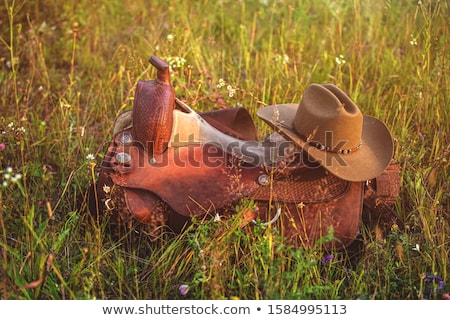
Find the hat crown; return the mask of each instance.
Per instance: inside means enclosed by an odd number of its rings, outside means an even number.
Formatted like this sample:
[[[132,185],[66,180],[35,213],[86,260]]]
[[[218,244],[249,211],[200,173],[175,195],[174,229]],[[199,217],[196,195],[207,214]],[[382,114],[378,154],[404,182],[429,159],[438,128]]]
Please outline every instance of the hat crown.
[[[306,90],[300,103],[293,121],[294,129],[309,142],[325,148],[327,150],[332,150],[338,152],[344,152],[358,149],[361,143],[363,123],[363,116],[360,110],[346,94],[334,85],[328,84],[321,85],[317,84],[311,84]]]

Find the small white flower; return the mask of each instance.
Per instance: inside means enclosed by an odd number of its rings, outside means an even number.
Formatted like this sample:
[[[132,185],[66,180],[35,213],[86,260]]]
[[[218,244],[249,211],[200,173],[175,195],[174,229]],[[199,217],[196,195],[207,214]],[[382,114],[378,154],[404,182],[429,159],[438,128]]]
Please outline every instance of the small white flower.
[[[221,221],[221,218],[219,214],[217,212],[214,218],[214,222],[218,222]]]
[[[224,86],[225,86],[225,82],[224,79],[220,78],[219,81],[219,82],[216,87],[220,89],[221,88]]]
[[[6,172],[11,173],[13,172],[13,168],[11,167],[7,167],[6,170]]]
[[[186,61],[186,59],[182,57],[175,56],[169,56],[165,58],[171,69],[172,70],[179,68],[181,68],[185,65]]]
[[[174,39],[174,35],[172,34],[168,34],[167,36],[167,40],[170,42],[172,42]]]
[[[236,91],[231,85],[228,85],[227,88],[229,97],[233,97]]]
[[[340,55],[339,56],[335,58],[335,62],[339,65],[342,65],[346,63],[346,60],[345,60],[343,55],[342,54]]]
[[[111,187],[106,185],[106,183],[103,187],[103,191],[107,194],[109,194],[111,190]]]
[[[95,156],[91,153],[89,153],[86,157],[87,160],[93,161],[95,158]]]

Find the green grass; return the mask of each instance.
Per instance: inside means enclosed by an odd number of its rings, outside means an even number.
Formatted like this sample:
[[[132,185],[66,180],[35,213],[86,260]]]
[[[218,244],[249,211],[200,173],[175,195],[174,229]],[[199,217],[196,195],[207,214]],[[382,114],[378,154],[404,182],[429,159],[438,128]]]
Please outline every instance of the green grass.
[[[0,143],[4,144],[0,154],[0,293],[3,299],[393,299],[438,299],[449,290],[450,210],[450,170],[448,161],[450,150],[450,30],[448,1],[357,0],[351,1],[170,1],[171,5],[157,5],[144,1],[19,1],[5,0],[0,7]],[[395,209],[406,225],[405,230],[394,230],[385,236],[375,236],[370,229],[362,229],[363,247],[357,260],[345,252],[334,252],[331,262],[322,265],[323,252],[318,248],[307,249],[289,247],[275,229],[239,227],[239,214],[219,223],[198,221],[190,231],[174,238],[169,236],[153,241],[144,232],[131,234],[120,242],[108,233],[108,221],[97,221],[88,212],[84,197],[87,187],[92,183],[109,139],[115,115],[131,108],[136,82],[141,79],[152,79],[155,75],[147,60],[151,54],[175,62],[172,78],[178,96],[199,111],[242,105],[253,115],[262,105],[287,102],[299,103],[305,87],[312,83],[334,83],[348,93],[363,111],[386,122],[395,139],[395,160],[401,164],[402,189]],[[428,281],[427,275],[440,277],[446,283],[442,290],[437,281]],[[262,136],[270,130],[254,116]],[[189,285],[189,291],[184,297],[177,291],[181,284]],[[86,157],[93,153],[96,166]],[[219,88],[220,78],[228,85]]]

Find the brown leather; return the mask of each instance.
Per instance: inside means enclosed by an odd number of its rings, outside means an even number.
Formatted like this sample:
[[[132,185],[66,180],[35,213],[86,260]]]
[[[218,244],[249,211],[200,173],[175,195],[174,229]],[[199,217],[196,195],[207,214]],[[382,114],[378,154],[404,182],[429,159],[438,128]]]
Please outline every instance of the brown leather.
[[[327,249],[338,249],[349,246],[355,239],[361,224],[361,220],[363,200],[362,194],[363,190],[361,182],[354,182],[349,185],[347,192],[340,198],[329,201],[312,203],[298,202],[281,202],[281,213],[280,218],[273,223],[274,227],[278,228],[287,241],[295,246],[310,247],[314,246],[318,240],[326,236],[331,232],[334,240],[324,242],[323,247]],[[264,206],[260,208],[261,202],[257,202],[259,210],[258,217],[263,221],[269,221],[274,215],[274,207],[269,213],[267,209],[269,203],[265,202],[261,204]]]
[[[280,206],[282,213],[279,219],[274,224],[290,242],[296,245],[311,246],[332,227],[335,241],[327,243],[326,247],[340,248],[348,246],[356,236],[361,220],[364,187],[362,183],[345,181],[330,174],[322,168],[310,168],[300,165],[289,168],[279,168],[247,167],[229,155],[211,145],[192,145],[168,149],[160,155],[152,155],[145,151],[139,143],[125,145],[120,142],[123,134],[133,134],[130,128],[117,133],[106,152],[97,186],[99,198],[104,200],[106,196],[102,189],[103,185],[120,189],[119,195],[124,198],[125,206],[121,206],[120,211],[124,209],[141,223],[154,225],[156,227],[166,225],[178,233],[193,215],[200,217],[231,208],[242,199],[252,199],[258,204],[257,218],[265,222],[272,219],[275,207]],[[132,160],[124,164],[117,161],[116,155],[126,151]],[[389,167],[388,177],[393,177],[393,184],[397,182],[398,167]],[[391,184],[390,180],[383,177],[372,182],[376,186],[384,183]],[[371,205],[371,199],[378,201],[379,197],[367,197],[364,204]],[[398,186],[382,186],[383,190],[398,190]],[[263,175],[268,182],[263,185],[257,182]],[[382,218],[387,212],[380,212],[378,206],[373,206]],[[386,199],[395,198],[396,194],[391,195],[385,194]],[[272,210],[267,210],[271,204]]]
[[[376,190],[377,196],[382,198],[384,202],[391,204],[395,203],[398,199],[400,192],[400,187],[401,183],[400,178],[400,167],[399,163],[391,163],[382,174],[377,177],[369,182],[373,190]]]
[[[200,218],[233,211],[235,205],[246,199],[253,201],[257,207],[247,209],[249,217],[256,216],[254,223],[268,223],[278,227],[284,237],[294,245],[312,246],[332,229],[334,240],[323,244],[328,248],[340,248],[349,246],[355,238],[362,220],[363,203],[382,217],[395,216],[384,206],[380,206],[380,198],[385,203],[392,203],[397,199],[399,190],[398,166],[391,166],[379,177],[370,182],[366,188],[362,182],[349,182],[336,177],[321,167],[304,162],[301,154],[276,162],[273,166],[265,164],[255,165],[244,162],[209,143],[193,143],[174,147],[168,144],[171,135],[173,111],[177,106],[166,66],[163,62],[153,57],[152,63],[158,68],[158,80],[141,82],[137,86],[131,128],[127,122],[117,130],[106,152],[90,203],[92,212],[99,214],[109,212],[125,222],[134,219],[155,229],[167,226],[177,233],[195,216]],[[257,129],[245,108],[235,108],[201,113],[203,119],[221,132],[241,140],[258,141]]]
[[[227,134],[239,139],[250,141],[259,141],[258,132],[250,115],[245,109],[237,107],[238,108],[232,108],[212,111],[200,113],[203,118],[214,127]]]
[[[375,226],[381,226],[383,230],[390,230],[395,225],[400,229],[404,229],[404,224],[402,220],[395,212],[394,205],[398,199],[400,192],[400,169],[398,163],[391,163],[388,167],[379,177],[367,182],[364,191],[364,204],[369,211],[363,216],[365,224]]]
[[[136,88],[133,112],[133,130],[134,136],[142,145],[147,152],[161,154],[167,147],[171,133],[172,127],[172,112],[175,108],[175,96],[174,89],[170,82],[169,67],[167,63],[156,57],[152,56],[149,61],[158,69],[157,79],[148,81],[139,81]]]
[[[211,145],[191,145],[183,147],[171,148],[159,155],[150,155],[138,144],[127,146],[121,145],[119,142],[120,132],[108,150],[108,154],[117,154],[125,152],[131,156],[131,162],[124,164],[119,163],[115,157],[105,160],[104,166],[111,167],[110,176],[115,184],[125,188],[145,189],[156,194],[180,215],[189,216],[193,214],[206,213],[214,207],[221,207],[229,204],[249,194],[258,187],[256,181],[258,176],[263,173],[262,169],[256,167],[245,169],[245,174],[237,175],[237,169],[233,167],[232,158],[221,150]]]
[[[210,215],[232,206],[244,198],[254,199],[261,207],[257,217],[263,220],[269,219],[268,211],[263,208],[270,203],[276,203],[282,207],[282,218],[277,223],[281,223],[284,237],[296,245],[311,245],[321,237],[327,234],[329,228],[333,229],[337,241],[331,242],[327,246],[341,247],[348,245],[356,235],[361,219],[362,193],[362,184],[345,181],[330,174],[322,168],[309,168],[303,165],[291,168],[269,168],[240,166],[231,156],[209,145],[193,145],[176,148],[169,148],[161,155],[150,155],[138,144],[124,145],[120,143],[122,134],[131,134],[131,130],[125,130],[116,135],[109,147],[103,165],[113,185],[121,189],[128,211],[140,222],[157,226],[166,224],[173,229],[181,229],[177,224],[177,214],[186,217]],[[124,152],[130,155],[131,160],[125,164],[118,162],[115,156]],[[208,157],[212,151],[207,152],[205,148],[213,148],[215,166]],[[270,182],[261,184],[257,181],[263,176]],[[161,210],[163,203],[167,205],[166,210]]]

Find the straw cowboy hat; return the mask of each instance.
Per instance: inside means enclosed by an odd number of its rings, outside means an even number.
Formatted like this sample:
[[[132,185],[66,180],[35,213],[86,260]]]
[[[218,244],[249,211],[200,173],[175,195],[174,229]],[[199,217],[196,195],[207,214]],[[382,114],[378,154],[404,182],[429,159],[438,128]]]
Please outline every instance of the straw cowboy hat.
[[[350,181],[365,181],[376,177],[382,173],[389,164],[393,155],[393,141],[389,130],[383,122],[373,117],[362,114],[360,110],[348,96],[336,86],[331,84],[311,84],[305,91],[300,104],[283,104],[267,106],[257,111],[257,115],[273,128],[303,149],[311,160],[318,161],[320,165],[339,178]]]

